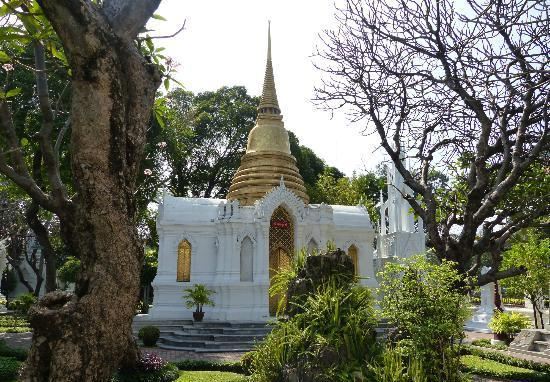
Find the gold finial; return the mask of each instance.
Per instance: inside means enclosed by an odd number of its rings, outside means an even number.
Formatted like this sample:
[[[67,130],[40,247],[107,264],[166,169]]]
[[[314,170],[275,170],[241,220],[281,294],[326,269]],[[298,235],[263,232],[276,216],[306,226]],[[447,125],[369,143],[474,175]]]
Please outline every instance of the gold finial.
[[[262,94],[260,104],[257,111],[261,114],[265,114],[280,115],[280,109],[278,103],[276,91],[272,64],[271,49],[270,20],[268,23],[268,43],[267,58],[265,74]]]

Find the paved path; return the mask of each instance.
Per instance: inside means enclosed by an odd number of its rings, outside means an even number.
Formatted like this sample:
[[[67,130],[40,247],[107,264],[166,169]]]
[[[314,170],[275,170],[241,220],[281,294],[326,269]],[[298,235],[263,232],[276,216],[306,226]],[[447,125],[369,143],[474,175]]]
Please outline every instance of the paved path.
[[[27,349],[30,348],[32,337],[32,332],[25,332],[23,333],[0,333],[0,339],[3,339],[9,347],[16,348],[23,348]]]
[[[229,361],[238,361],[244,353],[229,352],[211,353],[199,353],[184,351],[177,351],[158,348],[150,348],[142,347],[141,350],[145,352],[154,353],[158,355],[162,358],[169,361],[176,361],[188,359],[199,360],[207,360],[224,362]],[[12,347],[29,349],[31,343],[32,335],[29,331],[26,333],[0,333],[0,339],[4,339],[8,346]],[[550,364],[550,360],[545,358],[535,357],[529,355],[494,349],[487,350],[496,351],[508,355],[537,362]],[[474,339],[487,338],[492,338],[492,334],[473,332],[465,332],[466,336],[466,342],[469,343]],[[479,382],[489,382],[489,379],[480,379]]]
[[[169,361],[177,361],[190,359],[191,360],[205,360],[223,362],[232,362],[239,361],[244,353],[234,352],[206,353],[200,353],[185,351],[177,351],[158,348],[150,348],[142,347],[141,350],[143,352],[154,353],[158,355],[163,359]]]

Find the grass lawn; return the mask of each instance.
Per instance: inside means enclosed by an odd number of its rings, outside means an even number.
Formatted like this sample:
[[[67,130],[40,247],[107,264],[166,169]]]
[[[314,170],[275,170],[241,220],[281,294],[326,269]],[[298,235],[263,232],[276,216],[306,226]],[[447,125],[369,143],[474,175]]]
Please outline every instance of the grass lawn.
[[[226,372],[208,371],[181,371],[180,378],[175,382],[245,382],[246,378],[242,375],[233,373]]]

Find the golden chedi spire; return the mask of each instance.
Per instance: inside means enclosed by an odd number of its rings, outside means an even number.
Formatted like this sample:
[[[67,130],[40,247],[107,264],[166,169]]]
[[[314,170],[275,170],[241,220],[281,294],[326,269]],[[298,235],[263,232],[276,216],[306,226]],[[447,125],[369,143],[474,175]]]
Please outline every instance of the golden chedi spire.
[[[271,44],[270,27],[268,27],[268,41],[267,60],[262,94],[255,127],[249,133],[247,148],[245,155],[241,159],[241,164],[234,177],[227,197],[228,201],[238,199],[241,205],[253,205],[255,201],[260,199],[273,188],[279,186],[282,176],[286,187],[308,204],[309,200],[303,180],[296,165],[296,159],[291,155],[288,134],[284,127],[276,93],[271,56]]]

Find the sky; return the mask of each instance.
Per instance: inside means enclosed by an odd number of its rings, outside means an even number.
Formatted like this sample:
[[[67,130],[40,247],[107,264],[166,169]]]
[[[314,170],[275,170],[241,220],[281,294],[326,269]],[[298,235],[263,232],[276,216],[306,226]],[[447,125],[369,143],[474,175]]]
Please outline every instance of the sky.
[[[185,29],[173,38],[155,40],[155,44],[167,48],[163,53],[180,64],[174,77],[183,84],[188,91],[198,92],[215,90],[223,86],[243,85],[250,95],[261,95],[266,56],[268,20],[271,20],[272,50],[274,72],[278,97],[286,129],[294,132],[302,145],[308,146],[329,165],[334,166],[349,175],[354,172],[372,169],[383,157],[376,138],[361,136],[362,126],[350,124],[343,113],[334,114],[320,109],[312,103],[315,86],[320,84],[322,73],[313,67],[312,56],[320,42],[319,33],[333,25],[334,4],[332,0],[224,0],[163,0],[157,12],[168,21],[154,20],[148,24],[151,36],[172,35],[185,21]]]

